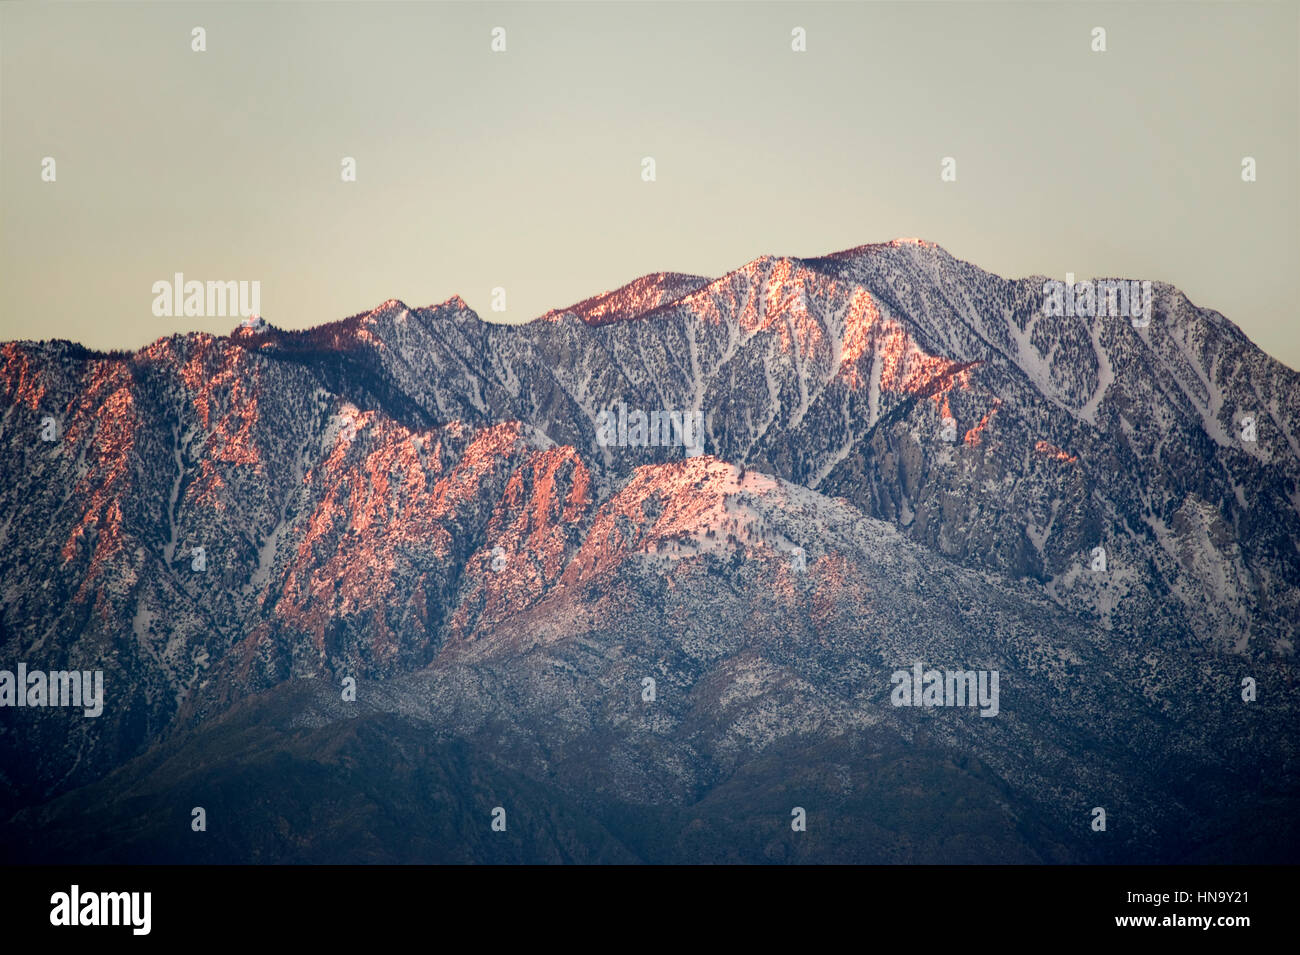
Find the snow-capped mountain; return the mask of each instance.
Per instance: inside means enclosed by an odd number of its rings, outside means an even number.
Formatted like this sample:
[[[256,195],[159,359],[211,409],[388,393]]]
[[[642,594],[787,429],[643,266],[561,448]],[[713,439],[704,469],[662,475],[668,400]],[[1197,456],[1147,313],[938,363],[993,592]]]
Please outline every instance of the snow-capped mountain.
[[[1153,282],[1149,321],[1044,313],[1044,279],[1002,280],[918,240],[897,240],[814,259],[763,257],[717,279],[658,272],[517,327],[484,322],[459,298],[424,309],[389,300],[371,312],[296,333],[259,323],[226,336],[172,335],[134,353],[95,354],[65,342],[5,344],[0,354],[5,472],[0,637],[5,662],[105,671],[105,714],[89,720],[51,709],[4,710],[0,747],[9,846],[28,856],[53,833],[103,825],[125,835],[102,858],[331,860],[325,833],[367,817],[364,858],[436,858],[911,861],[1227,859],[1254,851],[1294,858],[1295,833],[1260,814],[1295,809],[1294,621],[1300,608],[1300,376],[1261,352],[1224,318]],[[533,827],[503,851],[451,824],[433,844],[375,835],[388,824],[372,798],[351,817],[314,791],[280,804],[263,770],[274,762],[317,780],[366,764],[424,811],[410,780],[438,764],[429,785],[469,820],[492,791],[510,792]],[[891,674],[914,664],[1001,674],[999,714],[892,706]],[[140,822],[201,804],[206,791],[236,814],[250,791],[276,838],[230,833],[197,849],[187,832]],[[637,445],[636,414],[702,422],[702,449],[677,440],[668,424]],[[835,829],[791,842],[790,807]],[[1089,827],[1094,806],[1111,807],[1107,832]],[[341,699],[345,678],[360,680],[356,702]]]

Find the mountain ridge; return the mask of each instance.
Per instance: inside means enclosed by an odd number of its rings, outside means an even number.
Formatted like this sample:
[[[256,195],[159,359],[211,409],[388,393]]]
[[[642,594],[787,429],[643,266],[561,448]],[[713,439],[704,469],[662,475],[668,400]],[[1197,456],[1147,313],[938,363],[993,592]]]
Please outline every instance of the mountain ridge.
[[[656,272],[523,325],[484,322],[459,296],[416,310],[397,300],[309,330],[170,335],[132,353],[96,353],[67,342],[0,345],[5,522],[0,527],[0,645],[6,658],[105,669],[112,704],[101,718],[67,726],[66,714],[33,710],[0,727],[0,816],[25,813],[145,760],[169,739],[197,760],[214,739],[204,728],[254,697],[357,677],[400,719],[441,726],[477,752],[504,738],[512,790],[609,794],[597,817],[623,848],[638,842],[620,823],[633,803],[724,799],[728,819],[753,821],[728,787],[761,783],[776,752],[811,778],[824,770],[792,754],[809,734],[832,748],[884,745],[876,730],[918,746],[923,727],[887,705],[889,670],[913,660],[1003,670],[1012,693],[997,720],[926,721],[923,734],[974,767],[971,798],[994,799],[983,773],[1032,821],[1033,838],[1006,847],[1007,858],[1091,858],[1093,849],[1070,834],[1072,808],[1100,788],[1142,811],[1116,858],[1177,858],[1180,817],[1229,838],[1213,819],[1213,799],[1252,799],[1241,775],[1271,764],[1279,776],[1261,800],[1293,799],[1296,752],[1286,733],[1300,587],[1300,377],[1170,287],[1155,282],[1150,327],[1119,318],[1045,317],[1039,281],[1000,279],[921,241],[892,240],[811,259],[762,256],[716,279]],[[703,447],[604,440],[601,411],[700,414]],[[651,673],[664,689],[660,711],[626,710]],[[1260,700],[1235,703],[1243,670],[1260,680]],[[1206,798],[1185,796],[1175,760],[1204,786]],[[882,852],[879,833],[857,814],[862,845]],[[33,772],[17,772],[32,749],[45,754]],[[64,799],[56,816],[71,826],[78,810]],[[1092,746],[1097,759],[1061,769]]]

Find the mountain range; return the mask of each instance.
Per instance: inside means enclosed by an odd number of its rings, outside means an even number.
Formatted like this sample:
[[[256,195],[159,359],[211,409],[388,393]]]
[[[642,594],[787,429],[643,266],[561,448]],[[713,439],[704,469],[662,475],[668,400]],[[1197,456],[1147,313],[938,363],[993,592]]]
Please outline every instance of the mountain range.
[[[1300,375],[1260,351],[1225,317],[1154,281],[1151,320],[1044,313],[1044,278],[1002,279],[921,240],[901,239],[815,258],[761,257],[719,278],[658,272],[517,326],[484,322],[459,298],[421,309],[391,299],[369,312],[299,332],[251,324],[226,335],[175,334],[134,352],[97,353],[61,340],[0,346],[0,668],[104,671],[103,715],[50,707],[0,709],[0,852],[21,862],[1297,862],[1296,646],[1300,593]],[[894,706],[891,675],[914,668],[999,673],[999,709]],[[601,412],[699,415],[703,448],[602,435]]]

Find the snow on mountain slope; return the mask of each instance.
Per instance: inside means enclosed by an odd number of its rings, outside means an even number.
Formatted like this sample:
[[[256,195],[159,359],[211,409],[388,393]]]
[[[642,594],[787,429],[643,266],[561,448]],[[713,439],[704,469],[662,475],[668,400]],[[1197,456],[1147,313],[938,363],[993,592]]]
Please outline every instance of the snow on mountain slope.
[[[897,240],[815,259],[762,257],[712,282],[657,273],[581,305],[615,322],[540,321],[517,327],[483,323],[459,300],[413,311],[395,302],[343,323],[348,333],[315,331],[260,344],[265,356],[301,360],[304,339],[317,343],[317,365],[347,364],[329,377],[332,388],[362,392],[347,376],[350,368],[364,369],[371,402],[412,423],[526,421],[591,462],[596,493],[605,495],[630,468],[685,456],[683,447],[602,447],[596,431],[602,409],[702,413],[707,452],[847,499],[947,556],[1038,580],[1060,601],[1120,627],[1172,627],[1198,642],[1278,646],[1291,641],[1300,575],[1300,456],[1295,424],[1300,398],[1297,375],[1256,350],[1220,316],[1194,308],[1175,290],[1155,282],[1152,323],[1138,330],[1125,318],[1044,316],[1042,281],[998,279],[920,240]],[[1213,538],[1172,543],[1160,536],[1189,499],[1213,503],[1238,545],[1221,551]],[[1232,602],[1218,601],[1214,583],[1225,574],[1245,588]],[[1111,557],[1106,579],[1082,574],[1099,546]],[[1212,550],[1193,562],[1175,556],[1189,545]],[[1242,420],[1255,419],[1255,441],[1242,440]],[[1162,611],[1169,590],[1177,594],[1177,612]]]
[[[0,352],[2,461],[0,642],[8,659],[40,659],[45,667],[102,667],[119,703],[101,719],[73,725],[46,712],[0,732],[5,805],[25,805],[93,779],[170,733],[203,726],[248,696],[299,678],[402,680],[429,669],[422,707],[471,735],[498,719],[532,740],[521,760],[621,724],[600,707],[614,675],[654,666],[686,697],[656,726],[681,735],[660,751],[643,727],[634,736],[676,769],[658,785],[678,795],[718,780],[698,760],[732,766],[802,733],[876,725],[883,656],[944,653],[1023,676],[1049,740],[1006,720],[988,737],[944,728],[943,744],[973,753],[1023,793],[1051,782],[1082,734],[1105,741],[1122,769],[1080,768],[1059,795],[1079,798],[1103,783],[1138,798],[1136,776],[1168,720],[1181,727],[1177,751],[1203,768],[1216,766],[1215,748],[1246,734],[1251,758],[1293,760],[1225,710],[1197,733],[1201,701],[1230,695],[1243,667],[1279,682],[1291,671],[1300,601],[1300,377],[1256,349],[1228,321],[1155,282],[1152,322],[1043,315],[1042,279],[1002,280],[918,240],[898,240],[811,259],[764,256],[714,280],[660,272],[522,326],[483,323],[459,297],[422,309],[391,300],[368,312],[299,333],[267,327],[162,339],[133,354],[98,355],[67,343],[7,343]],[[681,444],[636,446],[599,440],[600,412],[701,413],[705,454],[691,457]],[[583,675],[571,703],[542,718],[562,688],[536,666]],[[12,772],[31,749],[75,755]],[[1140,725],[1141,740],[1121,742],[1122,726]]]

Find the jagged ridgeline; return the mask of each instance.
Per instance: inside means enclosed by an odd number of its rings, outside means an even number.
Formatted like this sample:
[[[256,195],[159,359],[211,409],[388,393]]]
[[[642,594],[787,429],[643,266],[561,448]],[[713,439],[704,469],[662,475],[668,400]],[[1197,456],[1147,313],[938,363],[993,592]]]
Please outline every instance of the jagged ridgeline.
[[[717,279],[659,272],[520,326],[485,323],[459,298],[425,309],[390,300],[373,311],[298,333],[251,321],[225,337],[174,334],[134,353],[97,354],[65,342],[10,342],[1,349],[0,671],[104,675],[101,713],[45,703],[0,707],[0,846],[24,861],[1297,861],[1294,624],[1300,613],[1300,378],[1251,344],[1232,323],[1158,282],[1139,286],[1124,315],[1102,307],[1105,298],[992,275],[914,239],[809,259],[763,257]],[[963,674],[999,699],[951,706]],[[927,699],[927,671],[958,676]],[[908,672],[909,705],[890,696]]]

